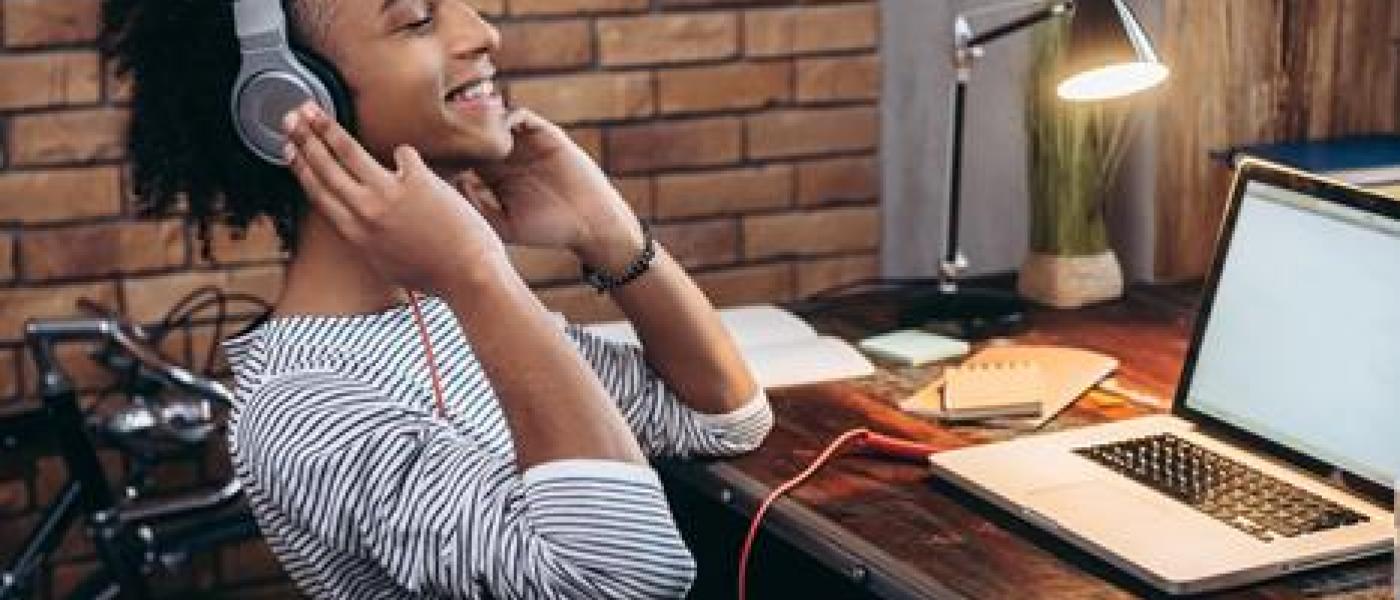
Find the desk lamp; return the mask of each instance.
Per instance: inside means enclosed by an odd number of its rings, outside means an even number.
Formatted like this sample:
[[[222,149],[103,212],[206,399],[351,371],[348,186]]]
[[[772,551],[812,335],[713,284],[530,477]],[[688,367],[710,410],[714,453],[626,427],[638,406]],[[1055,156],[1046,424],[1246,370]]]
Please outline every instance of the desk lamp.
[[[1007,329],[1020,324],[1024,318],[1024,302],[1012,292],[966,288],[959,286],[959,277],[968,264],[958,244],[966,93],[974,61],[983,54],[983,46],[1050,18],[1072,18],[1064,76],[1056,94],[1066,101],[1094,101],[1121,97],[1156,86],[1168,76],[1168,70],[1160,61],[1150,41],[1131,9],[1121,0],[1065,0],[1049,2],[1042,0],[1031,2],[1019,1],[982,8],[972,13],[959,14],[955,19],[953,107],[947,204],[948,210],[947,229],[937,281],[937,290],[914,301],[920,320],[957,322],[965,336],[978,337],[978,332]],[[993,11],[1038,6],[1036,11],[981,33],[974,33],[968,17]]]

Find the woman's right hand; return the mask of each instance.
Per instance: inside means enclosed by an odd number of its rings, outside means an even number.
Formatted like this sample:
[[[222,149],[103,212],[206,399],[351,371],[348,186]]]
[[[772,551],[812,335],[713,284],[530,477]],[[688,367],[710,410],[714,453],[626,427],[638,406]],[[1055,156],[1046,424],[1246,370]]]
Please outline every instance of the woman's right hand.
[[[283,123],[290,140],[284,150],[292,170],[314,208],[386,278],[410,288],[439,294],[473,272],[492,272],[494,268],[509,265],[503,243],[491,226],[460,192],[429,169],[414,148],[400,145],[393,154],[398,170],[391,172],[379,164],[357,140],[311,103],[289,113]]]

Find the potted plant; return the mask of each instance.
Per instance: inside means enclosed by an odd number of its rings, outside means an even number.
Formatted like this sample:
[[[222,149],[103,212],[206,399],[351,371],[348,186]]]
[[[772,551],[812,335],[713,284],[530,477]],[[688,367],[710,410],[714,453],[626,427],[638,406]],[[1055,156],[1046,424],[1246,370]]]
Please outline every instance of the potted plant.
[[[1110,190],[1124,157],[1129,128],[1126,101],[1081,103],[1059,100],[1055,90],[1068,36],[1067,26],[1049,26],[1040,30],[1036,58],[1030,70],[1027,101],[1028,165],[1030,205],[1030,251],[1018,277],[1018,291],[1029,299],[1058,308],[1072,308],[1120,297],[1123,290],[1122,268],[1110,243],[1106,215]]]

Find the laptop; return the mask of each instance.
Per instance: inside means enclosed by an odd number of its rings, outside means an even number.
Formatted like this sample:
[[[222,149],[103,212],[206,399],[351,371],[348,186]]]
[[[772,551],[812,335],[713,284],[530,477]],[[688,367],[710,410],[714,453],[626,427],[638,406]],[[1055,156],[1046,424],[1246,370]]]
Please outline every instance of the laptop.
[[[1172,594],[1212,591],[1393,550],[1395,481],[1400,475],[1400,202],[1253,159],[1240,165],[1171,415],[1155,415],[934,454],[929,458],[937,475]]]

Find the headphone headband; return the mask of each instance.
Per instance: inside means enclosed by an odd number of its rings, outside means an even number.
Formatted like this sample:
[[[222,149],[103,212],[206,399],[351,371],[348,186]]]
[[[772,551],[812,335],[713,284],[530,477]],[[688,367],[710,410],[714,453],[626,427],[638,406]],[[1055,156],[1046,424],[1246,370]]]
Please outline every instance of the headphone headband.
[[[287,45],[286,24],[280,0],[234,0],[233,4],[236,33],[243,53],[252,51],[267,50]]]
[[[289,42],[281,0],[233,0],[235,28],[240,50],[240,69],[233,88],[230,107],[236,132],[249,150],[268,162],[278,165],[287,165],[282,149],[287,141],[280,124],[287,113],[311,99],[333,118],[339,117],[339,110],[328,86],[336,86],[338,82],[324,82],[297,58]]]

